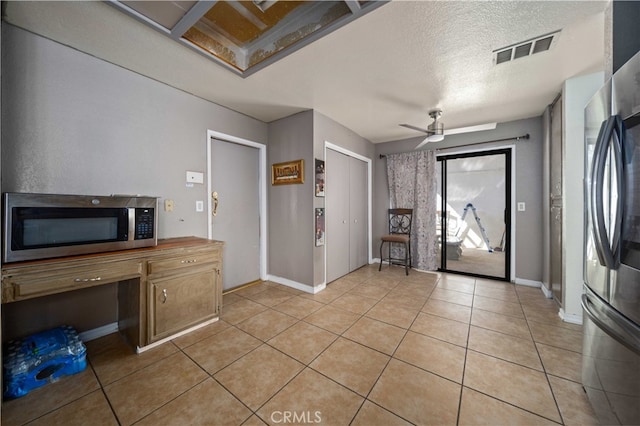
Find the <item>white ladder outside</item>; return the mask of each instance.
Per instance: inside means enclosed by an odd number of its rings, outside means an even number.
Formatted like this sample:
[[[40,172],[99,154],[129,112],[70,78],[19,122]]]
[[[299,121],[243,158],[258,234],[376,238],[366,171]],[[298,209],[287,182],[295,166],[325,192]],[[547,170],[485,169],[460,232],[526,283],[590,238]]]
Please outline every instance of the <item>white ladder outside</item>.
[[[493,249],[490,244],[486,231],[482,224],[480,219],[477,214],[476,209],[472,203],[468,203],[465,207],[461,218],[461,222],[464,223],[467,213],[470,208],[475,218],[476,223],[477,223],[481,233],[482,238],[486,244],[488,248],[488,253],[493,253]],[[455,236],[458,236],[461,226]]]

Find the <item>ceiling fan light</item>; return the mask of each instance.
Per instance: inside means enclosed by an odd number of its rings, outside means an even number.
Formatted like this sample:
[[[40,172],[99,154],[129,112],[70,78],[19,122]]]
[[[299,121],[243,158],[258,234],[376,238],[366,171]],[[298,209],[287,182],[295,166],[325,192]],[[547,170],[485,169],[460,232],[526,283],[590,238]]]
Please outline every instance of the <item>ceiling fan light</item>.
[[[429,135],[426,139],[427,142],[439,142],[443,140],[444,138],[444,134],[431,134],[433,135]]]

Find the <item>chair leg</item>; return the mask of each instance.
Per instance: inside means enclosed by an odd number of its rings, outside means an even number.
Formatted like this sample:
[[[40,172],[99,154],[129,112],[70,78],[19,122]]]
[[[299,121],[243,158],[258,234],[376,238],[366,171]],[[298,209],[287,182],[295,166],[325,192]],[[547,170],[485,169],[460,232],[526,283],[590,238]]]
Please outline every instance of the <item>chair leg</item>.
[[[409,253],[409,249],[408,244],[405,244],[405,272],[408,277],[408,273],[409,257],[410,259]]]
[[[383,257],[382,253],[383,249],[384,241],[382,241],[380,247],[380,260],[379,271],[381,271],[383,261]]]

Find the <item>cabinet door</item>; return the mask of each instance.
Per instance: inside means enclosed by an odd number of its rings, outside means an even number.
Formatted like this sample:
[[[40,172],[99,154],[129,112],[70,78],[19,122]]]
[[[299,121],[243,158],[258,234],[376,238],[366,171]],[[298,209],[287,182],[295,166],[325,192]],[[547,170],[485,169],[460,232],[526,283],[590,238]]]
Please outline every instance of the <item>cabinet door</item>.
[[[155,280],[150,280],[150,286],[152,299],[151,331],[150,341],[157,340],[216,316],[218,311],[217,292],[218,267],[214,270],[210,270]]]

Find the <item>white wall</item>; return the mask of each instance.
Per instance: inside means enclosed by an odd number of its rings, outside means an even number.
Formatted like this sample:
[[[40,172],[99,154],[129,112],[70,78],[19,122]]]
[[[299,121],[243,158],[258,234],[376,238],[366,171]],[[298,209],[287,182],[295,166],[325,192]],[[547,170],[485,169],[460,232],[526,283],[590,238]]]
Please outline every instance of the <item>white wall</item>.
[[[592,74],[570,78],[564,83],[563,90],[563,192],[564,196],[563,205],[563,236],[563,304],[560,315],[568,322],[582,323],[582,311],[580,300],[583,290],[584,234],[584,190],[583,186],[584,168],[584,109],[587,103],[604,82],[604,71]]]

